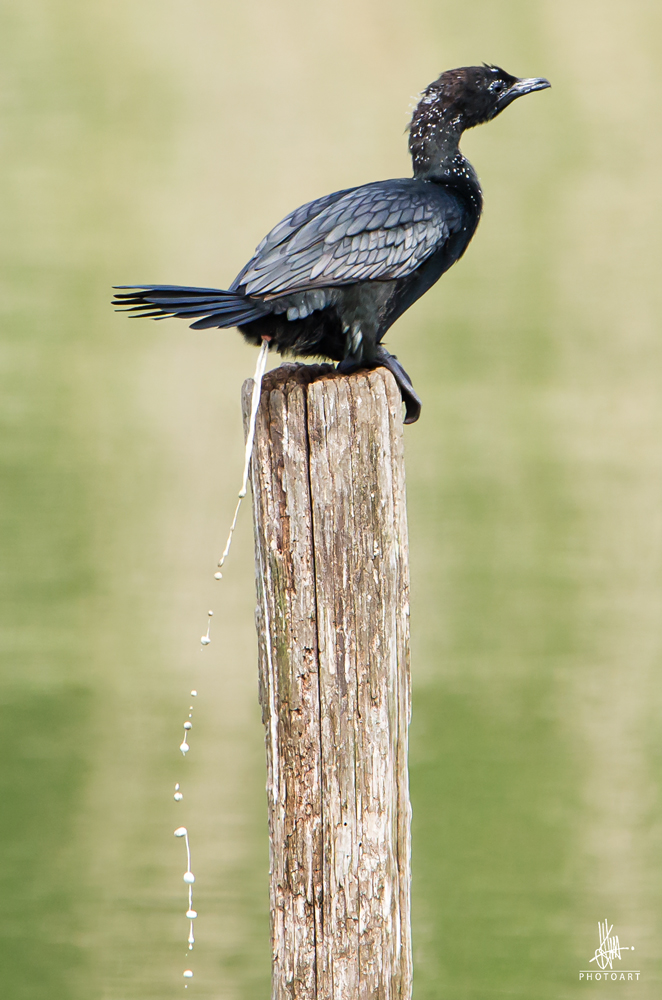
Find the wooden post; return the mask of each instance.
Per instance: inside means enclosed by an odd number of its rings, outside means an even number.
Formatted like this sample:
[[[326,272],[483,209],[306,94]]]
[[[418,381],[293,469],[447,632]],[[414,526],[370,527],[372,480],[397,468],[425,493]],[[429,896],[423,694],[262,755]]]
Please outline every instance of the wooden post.
[[[328,366],[284,365],[265,376],[257,424],[251,474],[255,532],[260,698],[266,734],[270,844],[270,891],[274,1000],[410,1000],[412,974],[410,920],[410,811],[407,764],[407,731],[410,713],[408,560],[401,398],[393,377],[384,369],[340,377]],[[244,385],[244,415],[250,407],[251,380]]]

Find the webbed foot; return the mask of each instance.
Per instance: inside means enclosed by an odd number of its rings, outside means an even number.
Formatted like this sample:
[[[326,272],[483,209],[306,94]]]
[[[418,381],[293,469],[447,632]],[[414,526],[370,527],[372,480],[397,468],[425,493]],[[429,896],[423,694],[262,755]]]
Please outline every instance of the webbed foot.
[[[416,393],[408,375],[396,357],[379,344],[376,349],[376,361],[371,365],[364,363],[357,363],[355,359],[350,356],[337,364],[336,370],[344,374],[350,374],[362,368],[383,366],[387,368],[393,375],[400,390],[405,407],[405,413],[404,424],[414,423],[419,419],[422,407],[422,402]]]
[[[408,375],[396,357],[392,355],[382,346],[378,345],[376,351],[378,364],[387,368],[393,375],[400,390],[405,406],[405,413],[404,424],[414,423],[419,419],[423,403],[416,393]]]

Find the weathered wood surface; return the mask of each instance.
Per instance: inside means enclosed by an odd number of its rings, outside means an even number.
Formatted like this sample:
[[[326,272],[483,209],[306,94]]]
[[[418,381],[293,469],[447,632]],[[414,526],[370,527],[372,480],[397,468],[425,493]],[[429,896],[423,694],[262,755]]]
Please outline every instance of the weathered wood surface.
[[[385,369],[339,377],[326,366],[284,365],[265,376],[257,426],[251,474],[255,528],[260,694],[266,736],[271,866],[270,882],[273,958],[273,997],[277,1000],[408,1000],[411,995],[410,887],[410,813],[407,766],[407,733],[410,711],[408,623],[409,593],[401,398],[393,378]],[[244,386],[244,414],[250,406],[251,381]]]

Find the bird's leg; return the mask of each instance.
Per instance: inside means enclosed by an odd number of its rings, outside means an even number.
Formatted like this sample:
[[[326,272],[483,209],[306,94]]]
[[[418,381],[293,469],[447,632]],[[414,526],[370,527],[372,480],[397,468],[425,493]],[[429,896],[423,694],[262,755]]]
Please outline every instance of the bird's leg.
[[[337,364],[336,369],[339,372],[348,375],[353,373],[363,366],[362,362],[363,356],[363,341],[361,329],[358,323],[353,323],[350,325],[345,324],[343,328],[345,335],[345,355],[342,361]]]
[[[365,362],[357,363],[356,359],[350,355],[336,365],[336,371],[347,375],[351,374],[361,368],[373,368],[381,366],[386,367],[393,375],[400,390],[406,409],[404,423],[408,424],[416,422],[419,418],[422,407],[422,403],[415,391],[408,375],[395,356],[391,355],[384,347],[378,345],[375,352],[375,360],[371,363]]]
[[[354,322],[345,327],[346,345],[346,352],[345,357],[337,366],[336,370],[344,374],[350,374],[362,367],[370,367],[384,366],[394,375],[402,396],[406,409],[404,422],[408,424],[417,421],[420,415],[422,404],[414,390],[410,379],[406,372],[395,356],[391,355],[383,346],[377,344],[374,354],[374,361],[371,363],[364,361],[364,346],[363,335],[359,322]]]
[[[353,322],[350,327],[348,324],[344,327],[345,339],[345,356],[336,369],[348,375],[362,366],[364,353],[363,336],[359,322]]]

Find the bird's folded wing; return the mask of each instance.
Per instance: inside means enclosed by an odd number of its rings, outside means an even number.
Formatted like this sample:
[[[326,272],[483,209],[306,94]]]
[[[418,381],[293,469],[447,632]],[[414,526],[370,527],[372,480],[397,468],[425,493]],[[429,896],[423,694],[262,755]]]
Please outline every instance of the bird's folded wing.
[[[461,226],[461,208],[456,198],[438,185],[426,181],[402,179],[374,183],[334,195],[302,207],[282,222],[267,236],[233,284],[250,296],[274,297],[298,290],[350,284],[366,280],[390,280],[410,274]]]

